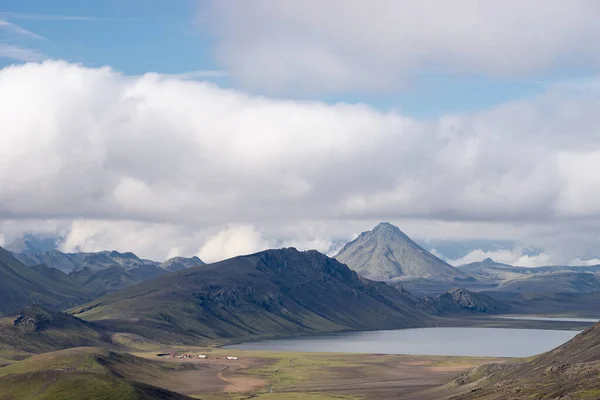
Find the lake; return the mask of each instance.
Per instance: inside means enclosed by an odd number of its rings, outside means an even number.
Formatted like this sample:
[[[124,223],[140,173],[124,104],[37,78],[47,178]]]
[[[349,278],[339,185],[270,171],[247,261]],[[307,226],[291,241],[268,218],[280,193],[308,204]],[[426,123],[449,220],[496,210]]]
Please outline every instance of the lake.
[[[579,331],[555,330],[456,327],[437,327],[396,330],[352,332],[250,342],[227,346],[228,349],[281,351],[290,352],[330,352],[374,354],[393,354],[459,356],[522,357],[529,357],[552,349],[572,339]]]

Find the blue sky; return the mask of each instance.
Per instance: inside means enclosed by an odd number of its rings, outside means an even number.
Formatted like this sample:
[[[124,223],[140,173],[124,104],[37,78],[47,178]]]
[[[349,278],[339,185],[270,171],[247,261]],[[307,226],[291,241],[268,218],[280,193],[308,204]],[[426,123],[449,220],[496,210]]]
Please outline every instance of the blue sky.
[[[4,0],[0,5],[0,18],[33,34],[17,34],[9,29],[0,29],[0,42],[21,48],[34,50],[51,59],[61,59],[94,67],[107,65],[130,76],[153,72],[168,74],[180,74],[192,71],[217,71],[223,74],[205,75],[202,79],[212,79],[222,87],[241,88],[256,94],[264,94],[255,88],[246,88],[234,79],[228,78],[226,69],[215,56],[216,46],[209,28],[205,27],[198,16],[199,4],[197,0],[160,1],[156,0],[131,0],[127,1],[29,0],[12,1]],[[470,112],[489,108],[505,102],[537,95],[544,90],[544,85],[557,81],[577,79],[591,75],[587,71],[580,69],[558,69],[539,74],[514,77],[495,77],[482,74],[430,73],[420,72],[413,74],[402,89],[382,92],[359,91],[337,94],[311,95],[289,92],[275,96],[305,100],[322,100],[330,103],[341,102],[363,102],[383,110],[393,109],[417,118],[430,118],[449,113]],[[0,67],[21,61],[0,56]]]

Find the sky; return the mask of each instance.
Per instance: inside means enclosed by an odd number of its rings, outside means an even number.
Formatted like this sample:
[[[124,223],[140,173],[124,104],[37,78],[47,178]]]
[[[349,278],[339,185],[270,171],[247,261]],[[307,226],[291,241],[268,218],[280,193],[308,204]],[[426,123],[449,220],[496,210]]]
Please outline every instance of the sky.
[[[178,255],[197,255],[209,262],[273,247],[315,248],[331,255],[345,242],[382,221],[391,221],[429,250],[455,265],[491,257],[501,262],[527,266],[600,263],[600,82],[599,78],[600,4],[593,0],[431,2],[346,0],[169,1],[147,0],[88,2],[73,0],[0,0],[0,244],[5,246],[26,233],[58,237],[61,251],[119,250],[158,260]]]

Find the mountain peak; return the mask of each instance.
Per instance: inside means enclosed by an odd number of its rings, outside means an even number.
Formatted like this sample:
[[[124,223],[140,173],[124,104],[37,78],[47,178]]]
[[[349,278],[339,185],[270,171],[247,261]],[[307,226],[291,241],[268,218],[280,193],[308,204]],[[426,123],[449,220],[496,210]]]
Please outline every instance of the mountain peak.
[[[370,232],[377,233],[385,233],[400,234],[404,236],[405,236],[403,232],[396,226],[388,222],[381,222]]]
[[[417,244],[397,227],[387,222],[381,222],[371,231],[364,232],[357,238],[343,247],[336,257],[340,261],[356,271],[366,278],[378,280],[390,280],[398,278],[407,279],[414,279],[421,278],[439,281],[452,281],[456,278],[466,279],[466,275],[435,256]]]
[[[489,258],[485,258],[482,262],[484,264],[496,264],[496,263],[493,259],[488,257]]]

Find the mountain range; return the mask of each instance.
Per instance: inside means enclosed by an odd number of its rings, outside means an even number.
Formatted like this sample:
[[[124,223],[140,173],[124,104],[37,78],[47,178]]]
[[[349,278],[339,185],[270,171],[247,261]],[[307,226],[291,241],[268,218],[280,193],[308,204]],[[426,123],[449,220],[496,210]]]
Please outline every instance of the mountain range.
[[[345,264],[366,278],[383,281],[424,279],[434,281],[452,281],[457,282],[474,280],[468,274],[452,266],[421,247],[395,226],[383,221],[372,230],[361,233],[356,239],[346,244],[335,257],[339,261]]]
[[[77,253],[65,253],[55,250],[41,252],[14,253],[14,256],[25,265],[31,266],[43,264],[49,267],[57,269],[67,274],[76,273],[87,268],[88,270],[96,271],[114,267],[119,267],[127,271],[138,269],[143,269],[159,271],[175,271],[205,263],[197,257],[186,258],[182,257],[175,257],[163,262],[158,262],[141,258],[130,252],[122,253],[115,251],[104,251],[88,253],[83,252]],[[155,275],[159,275],[158,271]]]

